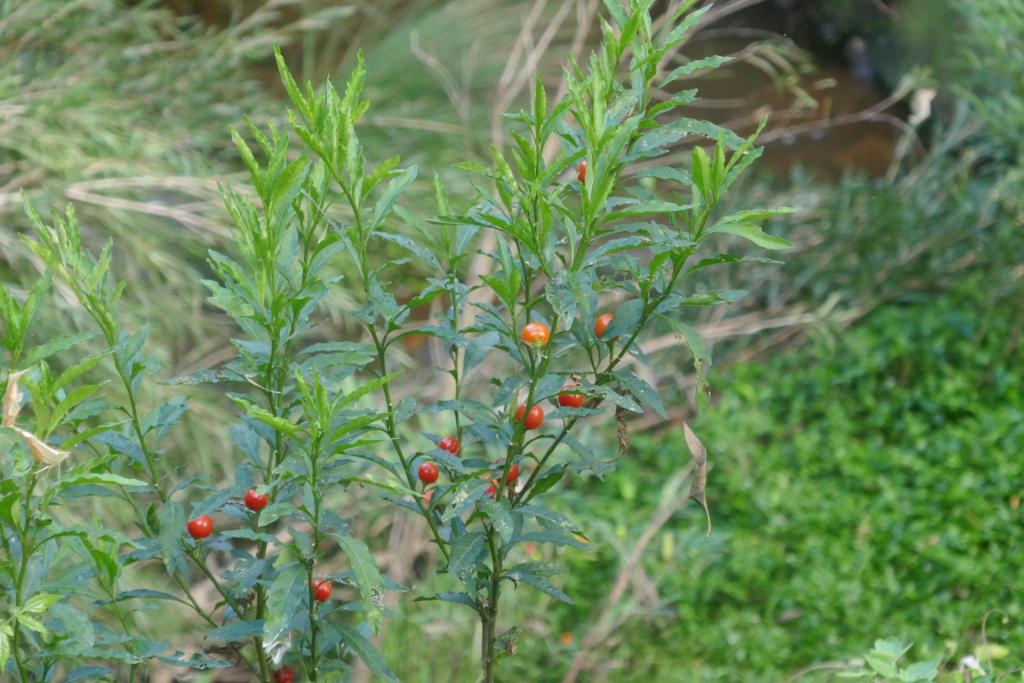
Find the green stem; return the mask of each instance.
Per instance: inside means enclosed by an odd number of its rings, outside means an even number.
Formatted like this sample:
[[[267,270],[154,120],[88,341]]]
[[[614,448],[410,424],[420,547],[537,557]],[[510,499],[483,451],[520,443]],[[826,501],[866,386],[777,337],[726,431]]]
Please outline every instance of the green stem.
[[[266,657],[266,652],[263,651],[263,636],[254,636],[253,643],[256,647],[256,659],[259,664],[259,673],[261,682],[270,680],[270,664]],[[266,591],[261,585],[257,584],[256,589],[256,616],[257,620],[261,620],[266,612]],[[265,543],[264,545],[264,553],[266,552]]]
[[[311,661],[309,673],[312,681],[317,681],[319,670],[318,637],[320,628],[317,616],[317,604],[315,597],[313,572],[315,559],[317,557],[321,540],[319,521],[321,510],[321,499],[318,482],[318,463],[320,447],[320,437],[318,436],[313,440],[311,452],[311,466],[313,501],[314,505],[312,525],[313,534],[311,558],[307,565],[309,593],[309,616],[311,633],[310,642],[310,653]]]
[[[22,527],[15,526],[21,548],[19,563],[15,585],[15,607],[20,608],[24,598],[24,583],[30,558],[31,542],[29,535],[29,529],[31,517],[31,498],[35,483],[35,474],[29,476],[25,492],[25,501]],[[29,682],[21,654],[21,626],[15,621],[13,625],[11,648],[20,679],[24,683]]]
[[[516,498],[512,502],[513,507],[522,504],[527,494],[531,489],[538,475],[541,473],[544,466],[557,447],[568,434],[579,418],[573,417],[568,420],[558,435],[541,458]]]
[[[450,353],[452,360],[452,375],[454,382],[454,399],[457,403],[461,397],[460,351],[458,346],[453,344],[450,348]],[[457,294],[457,290],[453,287],[450,297],[451,311],[451,321],[453,333],[456,337],[459,333],[459,325],[461,306],[461,300]],[[461,445],[462,432],[460,411],[455,411],[454,415],[456,428],[456,435]],[[454,285],[455,277],[453,273],[449,278]]]
[[[13,623],[13,634],[11,644],[12,653],[14,657],[20,680],[25,683],[29,680],[25,672],[24,665],[21,658],[21,648],[20,643],[21,629],[19,624]],[[26,570],[27,560],[27,553],[25,552],[24,539],[22,539],[22,555],[16,583],[16,604],[20,606],[22,597],[21,593],[23,588],[24,575]]]
[[[398,432],[393,402],[388,383],[383,383],[383,392],[387,409],[386,430],[393,448],[398,458],[410,489],[415,490],[417,486],[415,478],[410,469],[402,448]],[[449,558],[449,552],[440,534],[435,520],[421,498],[417,497],[415,500],[429,526],[437,544],[447,562]],[[387,375],[386,348],[378,336],[375,326],[371,324],[368,328],[376,348],[379,371],[382,377]]]
[[[134,654],[130,639],[132,634],[128,622],[126,615],[116,599],[116,595],[113,585],[108,589],[104,587],[105,591],[109,598],[116,618],[121,626],[124,634],[128,640],[123,644],[123,648],[127,654],[132,655]],[[134,683],[138,664],[132,663],[129,669],[129,683]]]
[[[218,580],[213,574],[205,563],[205,559],[199,551],[199,548],[189,548],[186,553],[212,584],[224,600],[226,605],[232,609],[237,616],[241,617],[244,611],[240,609]]]
[[[278,336],[270,332],[270,350],[268,358],[268,368],[263,381],[264,391],[270,412],[276,417],[280,417],[280,393],[283,388],[282,383],[276,382],[275,372],[278,347]],[[283,443],[280,432],[275,431],[273,450],[268,455],[264,471],[264,482],[271,482],[273,475],[273,470],[280,463]],[[256,651],[262,681],[267,682],[272,674],[261,636],[255,636],[253,640]],[[256,619],[266,619],[266,588],[260,583],[256,585]],[[257,559],[262,560],[266,557],[268,546],[267,541],[259,540],[257,547]],[[252,526],[254,531],[258,531],[259,512],[252,515]],[[270,491],[271,500],[276,500],[276,484]]]
[[[181,577],[174,573],[173,576],[177,584],[185,595],[193,609],[207,624],[215,628],[219,625],[198,603],[188,586]]]
[[[500,586],[502,567],[502,558],[495,539],[495,531],[493,527],[487,526],[487,537],[492,563],[492,572],[489,583],[487,603],[481,606],[480,611],[482,630],[482,640],[481,647],[483,678],[484,683],[495,683],[497,624],[498,607],[500,599]]]
[[[360,207],[353,192],[343,181],[340,174],[332,169],[332,174],[340,187],[348,202],[352,211],[356,230],[359,240],[357,251],[365,296],[370,296],[370,275],[368,269],[367,240],[362,223]],[[410,489],[416,490],[416,480],[410,469],[399,439],[394,407],[389,387],[387,383],[382,386],[387,410],[386,431],[404,472],[406,481]],[[446,562],[449,558],[449,552],[439,532],[435,520],[421,498],[416,498],[415,501],[431,530],[433,536]],[[379,372],[382,377],[387,375],[386,350],[386,337],[382,340],[374,323],[368,323],[367,327],[376,348]]]
[[[129,415],[131,424],[146,462],[153,486],[163,503],[168,502],[168,497],[160,485],[155,463],[155,456],[149,448],[141,428],[141,423],[137,407],[137,403],[134,390],[130,379],[122,367],[118,366],[117,371],[124,387],[129,401]]]
[[[310,653],[311,661],[308,673],[310,680],[314,682],[318,680],[318,666],[317,643],[318,637],[317,608],[318,604],[315,598],[313,586],[314,579],[313,574],[313,562],[307,563],[307,577],[309,589],[309,619],[311,632],[310,643]]]

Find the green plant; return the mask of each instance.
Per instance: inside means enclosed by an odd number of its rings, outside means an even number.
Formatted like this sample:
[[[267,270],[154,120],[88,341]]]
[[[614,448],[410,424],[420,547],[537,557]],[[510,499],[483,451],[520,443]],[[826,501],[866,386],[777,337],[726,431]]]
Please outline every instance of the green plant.
[[[187,383],[210,380],[260,386],[258,396],[230,395],[250,416],[228,431],[247,461],[236,469],[235,485],[218,489],[190,477],[171,483],[158,445],[185,412],[185,402],[178,397],[144,411],[140,393],[143,378],[159,366],[143,354],[147,330],[124,331],[116,307],[124,287],[110,276],[111,243],[95,258],[82,245],[76,216],[71,212],[48,225],[29,207],[40,240],[28,244],[91,317],[108,349],[68,369],[51,384],[44,364],[39,386],[26,381],[23,370],[9,376],[7,394],[18,399],[18,378],[32,388],[37,427],[23,437],[44,465],[53,466],[69,456],[70,447],[88,448],[91,457],[41,493],[36,491],[38,472],[20,460],[10,463],[9,495],[23,496],[24,518],[6,518],[21,542],[6,549],[3,565],[10,577],[10,613],[15,616],[8,647],[20,681],[49,679],[68,653],[48,641],[48,632],[33,613],[65,609],[57,597],[43,604],[31,599],[61,567],[53,548],[66,533],[40,535],[52,521],[45,514],[69,485],[111,485],[132,512],[139,538],[103,531],[84,536],[82,555],[97,564],[90,578],[99,586],[69,591],[73,597],[104,595],[124,628],[123,653],[118,658],[83,637],[79,658],[130,662],[129,678],[134,680],[137,665],[156,655],[168,663],[202,669],[242,665],[264,682],[283,658],[302,659],[310,679],[342,668],[355,651],[385,676],[393,678],[362,631],[338,622],[341,615],[366,614],[367,629],[379,620],[383,581],[365,545],[348,535],[348,524],[324,504],[344,475],[346,450],[366,445],[359,431],[380,416],[363,411],[356,419],[340,420],[341,410],[381,383],[347,394],[328,390],[324,383],[348,356],[307,345],[298,361],[291,341],[308,327],[309,314],[327,288],[321,272],[333,240],[318,213],[305,215],[292,201],[306,201],[324,177],[304,173],[305,161],[287,165],[285,139],[275,134],[271,173],[290,167],[289,185],[270,185],[257,167],[253,171],[262,206],[225,192],[225,202],[238,223],[239,262],[213,252],[212,265],[228,286],[210,281],[214,302],[227,304],[250,339],[237,339],[240,356],[218,371],[182,380]],[[168,646],[138,638],[118,606],[122,600],[168,600],[188,605],[208,626],[207,640],[224,642],[227,656],[161,654]],[[48,274],[23,306],[5,295],[6,342],[12,362],[29,370],[51,354],[72,347],[88,335],[59,338],[21,359],[24,334],[51,279]],[[149,590],[117,590],[123,569],[159,558],[181,594]],[[120,385],[120,402],[84,401],[100,388],[99,383],[61,390],[109,357]],[[351,571],[314,581],[313,573],[328,537],[350,558]],[[189,565],[200,571],[221,598],[211,609],[203,606],[192,593]],[[239,502],[259,476],[274,502],[253,515]],[[361,600],[326,607],[319,605],[331,591],[331,579],[357,586]],[[289,516],[308,523],[310,531],[289,527],[291,540],[283,542],[264,529]],[[234,558],[229,571],[216,575],[209,560],[223,553]],[[56,427],[67,433],[58,451],[44,443]],[[215,536],[213,515],[236,520]],[[289,249],[300,231],[309,249],[300,254]],[[191,521],[186,524],[184,491],[191,500]],[[106,538],[100,554],[86,539]],[[40,585],[24,585],[29,568]],[[272,564],[266,553],[271,546],[279,549]]]
[[[56,468],[70,456],[68,449],[111,427],[84,428],[88,420],[105,404],[96,397],[101,385],[80,381],[104,356],[87,357],[60,372],[49,363],[55,353],[76,347],[90,335],[57,338],[34,348],[27,341],[32,322],[50,290],[52,279],[48,273],[35,284],[25,302],[16,301],[5,289],[0,290],[0,316],[5,324],[2,342],[11,365],[25,369],[8,373],[4,395],[2,447],[6,455],[0,463],[0,534],[3,554],[0,558],[0,587],[4,595],[4,609],[0,621],[0,668],[24,681],[41,680],[60,663],[90,657],[137,663],[136,648],[145,643],[129,638],[126,611],[118,601],[119,551],[130,543],[123,534],[97,518],[85,524],[60,512],[64,506],[77,504],[82,495],[108,495],[107,485],[123,491],[147,488],[146,482],[99,471],[105,458],[96,458],[100,467],[77,464],[63,471]],[[95,627],[85,611],[92,602],[105,606],[125,630],[125,636]],[[29,396],[35,425],[27,430],[22,410]],[[71,674],[81,677],[95,673],[95,668],[72,669]],[[81,577],[91,575],[94,581],[80,587]],[[54,438],[60,438],[62,449],[51,445]]]
[[[688,338],[699,373],[709,361],[695,332],[669,314],[681,308],[734,301],[735,292],[680,292],[679,286],[693,271],[745,259],[724,254],[687,264],[708,236],[718,233],[737,235],[769,249],[785,248],[789,243],[765,233],[756,224],[787,209],[743,211],[712,220],[721,196],[759,154],[752,144],[707,123],[685,118],[664,119],[696,96],[692,90],[658,102],[651,91],[693,71],[719,63],[715,58],[689,63],[665,75],[659,70],[664,56],[684,39],[701,14],[695,11],[676,24],[693,3],[688,3],[656,34],[649,15],[650,1],[634,1],[627,8],[607,2],[614,24],[603,24],[604,41],[585,69],[570,65],[567,95],[549,105],[543,83],[536,81],[532,109],[515,114],[511,160],[494,148],[492,167],[469,163],[462,166],[493,184],[493,191],[478,187],[479,201],[467,211],[452,212],[438,183],[438,216],[428,227],[397,211],[420,228],[420,242],[384,229],[400,193],[415,175],[415,169],[397,170],[397,158],[368,170],[354,126],[368,106],[361,96],[363,73],[361,64],[342,95],[331,89],[319,92],[295,84],[279,56],[282,78],[294,106],[289,121],[331,182],[322,202],[340,208],[331,223],[355,265],[365,304],[353,313],[364,323],[371,343],[358,348],[375,359],[375,380],[384,392],[383,428],[397,461],[354,451],[390,475],[390,481],[362,480],[387,490],[386,497],[424,517],[452,576],[464,590],[438,593],[432,599],[468,606],[479,616],[483,633],[481,657],[484,680],[493,682],[500,652],[514,652],[515,628],[501,631],[498,621],[503,586],[525,584],[568,600],[549,580],[560,569],[555,563],[514,562],[522,543],[586,548],[576,523],[540,504],[541,497],[569,472],[607,471],[614,461],[597,457],[570,434],[573,427],[608,402],[619,416],[647,405],[664,411],[653,389],[633,372],[619,367],[625,357],[638,352],[637,340],[647,324],[662,319]],[[418,410],[410,400],[395,401],[389,388],[389,350],[396,341],[413,333],[436,335],[449,348],[454,396],[427,410],[453,413],[463,458],[455,458],[443,449],[407,450],[396,427]],[[389,294],[382,274],[396,263],[378,265],[371,259],[380,240],[398,243],[435,275],[414,299],[400,304]],[[624,173],[631,162],[659,157],[667,146],[695,132],[716,140],[712,156],[695,146],[690,172],[658,167],[633,176]],[[495,231],[494,271],[473,288],[456,278],[479,229]],[[483,401],[463,394],[464,379],[494,348],[504,352],[512,364],[483,385]],[[544,433],[544,404],[554,401],[569,376],[590,400],[585,408],[557,408],[547,419],[560,421],[554,433]],[[436,462],[448,481],[433,487],[429,506],[417,490],[414,469],[426,457]],[[440,323],[415,327],[405,324],[411,308],[442,296],[448,308]],[[599,296],[620,300],[614,320],[605,317],[609,341],[590,335]],[[684,201],[657,200],[644,179],[665,180]],[[703,466],[700,462],[691,495],[703,504]],[[479,310],[472,326],[459,327],[467,305]],[[384,179],[391,179],[375,204],[366,200]],[[421,470],[421,480],[433,485],[435,469]],[[532,469],[521,485],[516,478],[524,465]],[[571,172],[585,158],[588,172]]]
[[[880,682],[907,683],[924,683],[935,681],[939,672],[940,660],[927,660],[906,664],[902,661],[912,646],[896,640],[889,639],[876,641],[872,650],[865,655],[863,666],[836,674],[839,679],[869,679]]]
[[[767,249],[785,249],[789,242],[761,231],[760,223],[790,209],[747,210],[721,215],[719,201],[760,153],[753,140],[678,113],[697,93],[683,90],[662,101],[653,94],[698,69],[716,66],[719,57],[690,62],[664,74],[664,58],[687,37],[702,14],[686,2],[656,29],[649,12],[654,0],[631,0],[627,6],[609,0],[602,42],[585,67],[569,64],[567,94],[550,103],[538,77],[530,110],[513,114],[510,151],[492,150],[493,165],[463,164],[482,180],[471,208],[453,211],[436,177],[437,216],[423,224],[397,203],[417,173],[394,157],[369,167],[355,127],[368,109],[361,58],[344,91],[298,86],[277,52],[278,69],[293,107],[288,124],[312,158],[294,152],[289,137],[272,123],[232,135],[252,182],[253,196],[224,189],[222,197],[233,224],[234,253],[210,252],[209,302],[235,322],[235,359],[178,380],[179,385],[221,384],[244,415],[228,432],[243,457],[233,485],[215,488],[191,475],[174,482],[159,445],[186,410],[180,397],[145,410],[140,389],[158,365],[143,353],[148,330],[126,330],[116,306],[125,286],[111,276],[112,245],[95,256],[83,247],[74,213],[47,224],[28,207],[39,240],[28,245],[91,319],[107,349],[55,387],[47,383],[46,354],[72,348],[78,338],[60,339],[23,360],[24,334],[50,277],[23,303],[5,297],[10,357],[8,391],[14,397],[24,371],[39,372],[42,383],[34,387],[35,431],[25,431],[11,492],[24,502],[25,516],[3,520],[24,543],[4,549],[9,585],[9,641],[16,676],[23,682],[51,677],[63,661],[36,620],[101,586],[126,634],[118,642],[131,669],[153,656],[198,669],[241,665],[265,683],[300,665],[310,680],[337,680],[355,656],[388,681],[396,678],[370,641],[383,617],[384,581],[368,549],[333,506],[349,485],[367,486],[426,521],[450,579],[462,587],[422,598],[469,607],[480,620],[482,680],[493,682],[502,654],[514,652],[517,630],[499,623],[505,587],[528,585],[563,601],[570,599],[550,581],[562,567],[520,557],[525,544],[585,549],[589,543],[575,521],[541,503],[567,473],[610,472],[616,458],[600,457],[572,435],[573,428],[603,410],[614,409],[620,456],[629,448],[624,414],[665,410],[655,390],[624,362],[645,359],[637,342],[655,324],[685,337],[702,383],[709,359],[700,335],[677,318],[680,310],[733,302],[738,292],[689,288],[692,274],[717,265],[759,261],[723,253],[690,262],[714,235],[734,235]],[[39,557],[38,577],[54,573],[55,537],[35,542],[61,484],[37,493],[28,451],[52,467],[76,446],[90,449],[75,485],[108,486],[132,514],[138,537],[116,537],[83,588],[40,600],[22,584],[33,556]],[[115,605],[127,598],[185,603],[210,627],[206,638],[226,644],[214,653],[162,656],[164,647],[139,638]],[[395,343],[415,333],[437,337],[449,352],[452,397],[427,407],[393,394]],[[316,341],[315,315],[336,278],[328,268],[344,256],[351,269],[358,306],[349,313],[364,326],[362,341]],[[379,245],[396,244],[431,273],[422,291],[402,303],[390,292],[386,275],[409,259],[379,262]],[[119,401],[73,412],[100,384],[61,393],[62,385],[94,369],[103,359],[113,365]],[[398,427],[418,414],[451,413],[454,443],[409,443]],[[122,571],[159,559],[179,592],[116,591]],[[494,232],[493,269],[480,284],[461,281],[480,230]],[[653,165],[668,147],[695,134],[711,139],[711,153],[695,145],[689,170]],[[690,496],[705,508],[706,459],[698,441]],[[209,610],[191,592],[190,570],[199,571],[220,598]],[[427,325],[409,324],[413,307],[444,300],[444,315]],[[318,568],[336,549],[346,556],[351,570],[326,576]],[[335,581],[355,590],[352,600],[328,602]],[[557,405],[568,382],[584,404]],[[416,237],[389,229],[398,219],[419,229]],[[61,451],[44,441],[59,428]],[[599,304],[617,308],[595,320]]]

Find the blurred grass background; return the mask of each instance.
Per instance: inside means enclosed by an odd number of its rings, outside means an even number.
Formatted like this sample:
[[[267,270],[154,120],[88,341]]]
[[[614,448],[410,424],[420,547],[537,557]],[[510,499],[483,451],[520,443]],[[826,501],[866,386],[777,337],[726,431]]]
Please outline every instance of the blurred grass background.
[[[633,451],[613,476],[566,485],[566,511],[590,523],[595,552],[563,554],[575,606],[552,604],[532,592],[514,595],[510,621],[520,624],[516,654],[503,665],[507,674],[527,681],[757,681],[828,680],[881,636],[913,641],[918,657],[943,656],[949,667],[987,642],[1005,645],[997,668],[1014,673],[1023,665],[1024,622],[1016,564],[1023,550],[1024,432],[1020,338],[1023,327],[1021,204],[1024,170],[1024,5],[1016,0],[720,0],[689,47],[687,57],[729,52],[736,61],[695,84],[705,94],[695,113],[747,132],[767,113],[766,156],[735,202],[797,205],[802,213],[775,228],[799,245],[783,266],[729,274],[729,288],[750,290],[749,297],[698,322],[715,349],[714,406],[694,419],[689,357],[667,331],[647,343],[661,373],[653,378],[676,410],[670,423],[644,417],[633,422]],[[342,80],[358,48],[366,52],[372,108],[363,144],[379,159],[398,152],[427,178],[436,168],[457,198],[469,189],[449,164],[479,155],[501,138],[499,114],[522,101],[534,64],[555,88],[567,53],[584,53],[596,35],[597,0],[398,0],[339,3],[322,0],[218,1],[0,0],[0,274],[18,297],[40,267],[19,244],[22,191],[45,210],[73,200],[93,246],[114,238],[118,275],[130,283],[122,309],[131,321],[152,323],[151,346],[169,379],[225,360],[232,330],[202,302],[205,249],[226,243],[228,231],[216,184],[244,185],[226,129],[244,117],[283,120],[284,105],[269,56],[277,41],[304,78]],[[404,681],[472,681],[471,619],[407,595],[397,599],[383,644],[388,661]],[[420,580],[434,560],[417,524],[353,493],[361,525],[391,577],[424,593],[444,579]],[[225,430],[233,411],[212,395],[190,388],[190,414],[167,459],[219,481],[234,474]],[[706,539],[701,516],[674,487],[686,462],[680,420],[690,420],[712,453],[709,489],[716,530]],[[428,398],[436,349],[427,343],[406,348],[409,388]],[[81,324],[81,314],[59,297],[35,329],[40,337]],[[342,288],[321,315],[324,337],[349,335]],[[423,181],[406,205],[428,215],[430,188]],[[181,389],[150,386],[151,397]],[[184,625],[167,640],[190,638]],[[415,283],[396,281],[399,296]]]

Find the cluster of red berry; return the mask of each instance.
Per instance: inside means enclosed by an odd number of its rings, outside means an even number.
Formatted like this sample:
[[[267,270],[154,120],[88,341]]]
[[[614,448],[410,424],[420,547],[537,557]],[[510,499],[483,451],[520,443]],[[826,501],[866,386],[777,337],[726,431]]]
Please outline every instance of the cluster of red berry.
[[[549,343],[551,335],[549,326],[542,322],[531,322],[523,327],[520,334],[522,341],[533,350],[541,349]],[[521,404],[515,414],[516,421],[522,423],[526,430],[535,430],[543,424],[544,412],[542,406]],[[559,406],[577,409],[584,407],[587,396],[580,391],[578,385],[571,383],[564,386],[557,396]],[[192,538],[199,541],[210,536],[214,530],[214,521],[210,515],[204,514],[187,522],[187,531]],[[269,496],[252,487],[245,494],[243,500],[245,507],[254,512],[259,512],[269,504]],[[333,591],[333,583],[328,579],[317,579],[311,583],[311,596],[318,602],[327,602]],[[437,464],[428,461],[421,464],[418,469],[418,478],[426,487],[436,482],[440,473]],[[457,436],[446,436],[437,443],[438,448],[456,456],[460,455],[461,443]],[[614,317],[613,313],[605,313],[597,318],[594,325],[594,335],[600,339],[604,336]],[[287,665],[274,671],[274,683],[292,683],[295,672]],[[521,473],[520,464],[511,464],[505,477],[507,485],[514,485]],[[498,479],[493,479],[485,493],[493,498],[497,495]],[[585,182],[586,162],[582,161],[577,174],[580,182]],[[424,504],[429,506],[433,497],[434,489],[424,491]]]
[[[520,332],[520,337],[525,344],[532,349],[541,349],[549,343],[551,335],[550,328],[544,322],[532,322],[525,325]],[[539,428],[544,422],[544,411],[542,406],[536,404],[529,407],[525,404],[520,404],[515,415],[516,421],[522,423],[527,431]],[[557,397],[558,404],[563,407],[578,409],[583,408],[586,402],[586,395],[580,391],[578,385],[570,383],[563,386]],[[440,472],[435,463],[427,461],[418,467],[418,478],[423,484],[428,486],[438,480]],[[609,312],[598,316],[594,325],[594,333],[597,338],[603,338],[615,315]],[[439,441],[437,447],[454,455],[459,455],[462,445],[456,436],[446,436]],[[518,479],[521,469],[518,464],[513,464],[509,469],[506,479],[508,484],[512,484]],[[586,160],[579,165],[579,180],[584,183],[586,171]],[[433,489],[429,489],[424,492],[424,504],[429,506],[433,497]],[[493,480],[486,491],[487,495],[495,496],[497,480]]]
[[[204,514],[187,522],[187,530],[192,539],[201,540],[210,536],[214,529],[214,523],[212,518],[209,514]],[[247,508],[255,513],[266,507],[269,502],[269,497],[265,494],[261,494],[255,489],[249,489],[244,496],[244,503]]]
[[[205,514],[186,522],[187,531],[192,538],[199,541],[208,537],[213,533],[214,523],[211,515]],[[311,582],[311,595],[318,602],[324,602],[331,598],[333,591],[333,583],[328,579],[318,579]],[[258,512],[269,504],[269,496],[260,493],[255,489],[249,489],[246,493],[243,500],[246,507],[253,512]],[[273,675],[275,683],[291,683],[294,679],[294,672],[289,666],[283,666],[275,671]]]

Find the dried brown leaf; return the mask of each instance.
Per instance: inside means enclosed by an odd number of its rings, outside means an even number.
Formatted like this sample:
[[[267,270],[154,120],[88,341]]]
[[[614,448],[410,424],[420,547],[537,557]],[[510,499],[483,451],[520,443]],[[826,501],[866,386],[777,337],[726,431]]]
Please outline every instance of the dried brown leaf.
[[[620,406],[616,408],[615,415],[619,448],[618,455],[620,458],[625,456],[628,452],[629,448],[629,436],[628,427],[625,418],[626,411]]]
[[[689,497],[700,505],[704,510],[707,521],[707,535],[710,536],[712,529],[711,517],[706,497],[707,471],[707,449],[685,421],[683,424],[685,440],[694,460],[693,475]]]
[[[23,393],[20,389],[19,383],[21,376],[28,372],[27,369],[9,374],[7,386],[3,397],[2,406],[3,413],[2,424],[3,428],[9,428],[14,426],[21,409]]]
[[[51,466],[59,464],[69,457],[70,453],[50,446],[28,431],[15,427],[15,431],[26,441],[37,463],[42,465]]]

